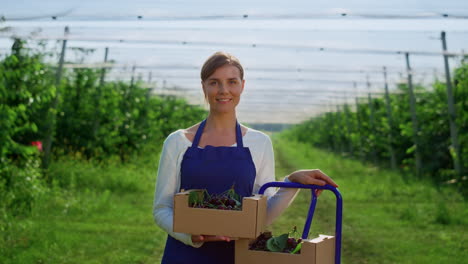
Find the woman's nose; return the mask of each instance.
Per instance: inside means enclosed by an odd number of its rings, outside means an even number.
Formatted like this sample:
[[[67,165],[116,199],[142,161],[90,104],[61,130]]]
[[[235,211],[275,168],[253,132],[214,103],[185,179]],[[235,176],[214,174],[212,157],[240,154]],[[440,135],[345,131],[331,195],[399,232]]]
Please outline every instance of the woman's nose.
[[[218,87],[219,92],[222,93],[227,93],[227,85],[226,85],[222,83],[220,83]]]

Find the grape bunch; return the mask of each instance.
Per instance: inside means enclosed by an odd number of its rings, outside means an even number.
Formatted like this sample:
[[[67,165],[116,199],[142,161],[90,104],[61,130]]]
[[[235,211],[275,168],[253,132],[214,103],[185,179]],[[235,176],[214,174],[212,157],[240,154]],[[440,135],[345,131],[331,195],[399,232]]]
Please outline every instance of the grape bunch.
[[[272,237],[272,233],[270,232],[264,232],[260,234],[254,242],[250,244],[249,248],[250,250],[269,251],[267,248],[267,241]]]
[[[289,237],[288,233],[280,235],[281,236],[274,237],[271,232],[265,232],[260,234],[261,235],[248,246],[250,250],[266,251],[275,252],[280,252],[294,254],[299,254],[300,252],[302,239],[297,239],[293,237]]]
[[[293,238],[288,238],[287,243],[287,245],[283,251],[283,252],[288,253],[292,253],[296,248],[302,241],[302,240],[300,237],[299,239]],[[300,249],[295,253],[299,254],[300,253]]]
[[[203,208],[223,210],[241,210],[241,204],[240,200],[241,200],[240,196],[234,191],[234,187],[230,187],[232,188],[220,194],[210,194],[205,190],[198,192],[191,192],[189,195],[189,206],[196,208]]]

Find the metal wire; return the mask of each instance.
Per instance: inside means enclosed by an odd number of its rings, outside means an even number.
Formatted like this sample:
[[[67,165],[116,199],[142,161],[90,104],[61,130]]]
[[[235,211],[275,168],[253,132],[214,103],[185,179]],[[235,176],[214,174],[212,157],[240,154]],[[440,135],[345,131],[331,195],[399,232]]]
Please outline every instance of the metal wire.
[[[209,47],[218,46],[239,47],[248,48],[263,48],[286,49],[297,49],[309,51],[322,52],[348,53],[357,54],[369,54],[392,55],[402,55],[408,52],[410,55],[427,56],[439,56],[446,55],[452,57],[465,55],[464,53],[454,52],[411,50],[397,50],[375,49],[357,49],[321,46],[284,44],[252,43],[217,42],[201,41],[160,40],[142,39],[133,38],[135,39],[93,37],[59,36],[24,36],[29,39],[43,41],[51,40],[56,41],[66,40],[73,41],[100,42],[131,43],[158,45],[164,45],[199,46]],[[11,36],[0,35],[0,38],[11,38]]]
[[[468,14],[456,14],[437,12],[424,12],[404,14],[400,13],[377,13],[355,12],[348,10],[344,10],[341,12],[324,12],[293,14],[279,14],[257,13],[253,14],[245,13],[223,14],[189,15],[157,15],[131,14],[109,15],[81,14],[72,14],[73,9],[54,14],[46,14],[35,16],[4,16],[4,21],[33,21],[48,18],[55,20],[59,19],[68,20],[87,20],[100,21],[119,20],[117,21],[126,20],[165,21],[175,21],[206,20],[210,21],[217,20],[276,20],[323,19],[345,19],[349,18],[360,19],[410,19],[414,20],[429,19],[468,19]]]

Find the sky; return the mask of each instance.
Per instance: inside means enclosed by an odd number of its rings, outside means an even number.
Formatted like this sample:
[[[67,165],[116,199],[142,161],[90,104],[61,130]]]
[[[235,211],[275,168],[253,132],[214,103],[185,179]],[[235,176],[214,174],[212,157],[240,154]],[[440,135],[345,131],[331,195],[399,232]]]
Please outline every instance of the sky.
[[[444,77],[440,35],[442,31],[447,31],[448,51],[460,54],[468,50],[468,1],[411,1],[407,0],[383,1],[310,1],[300,0],[278,1],[180,1],[118,0],[20,1],[0,0],[0,15],[6,19],[0,27],[9,27],[8,31],[0,33],[0,54],[11,48],[11,35],[50,39],[50,48],[58,47],[57,39],[63,37],[64,26],[69,26],[67,61],[78,63],[80,58],[72,48],[94,48],[94,53],[84,59],[83,63],[99,63],[103,61],[105,47],[109,47],[109,56],[117,65],[107,79],[130,79],[132,66],[136,66],[136,75],[147,81],[151,80],[155,93],[173,93],[186,97],[191,103],[204,105],[198,72],[206,58],[218,50],[227,51],[238,57],[246,69],[246,88],[238,108],[239,120],[248,123],[296,123],[315,115],[336,108],[335,104],[351,103],[354,96],[364,96],[368,92],[383,92],[383,66],[387,67],[391,90],[406,77],[406,62],[403,54],[396,53],[409,51],[415,81],[430,85],[436,75],[439,79]],[[460,58],[451,58],[450,63],[452,68],[458,65]]]

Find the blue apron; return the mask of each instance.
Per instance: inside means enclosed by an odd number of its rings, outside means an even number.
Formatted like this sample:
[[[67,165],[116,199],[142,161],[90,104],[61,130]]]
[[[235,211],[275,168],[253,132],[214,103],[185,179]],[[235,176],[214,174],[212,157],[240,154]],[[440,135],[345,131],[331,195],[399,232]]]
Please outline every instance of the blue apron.
[[[215,147],[208,145],[203,149],[198,146],[206,121],[205,119],[200,125],[196,133],[192,146],[188,148],[184,155],[181,166],[181,189],[206,189],[210,194],[221,193],[229,189],[234,185],[235,192],[242,197],[251,196],[256,175],[256,171],[249,148],[243,146],[242,135],[240,126],[236,121],[236,135],[237,147],[224,147],[226,146]],[[165,264],[185,264],[192,263],[196,264],[200,263],[207,264],[234,264],[234,241],[228,242],[223,241],[219,242],[205,242],[200,248],[196,248],[186,245],[168,235],[162,263]]]

